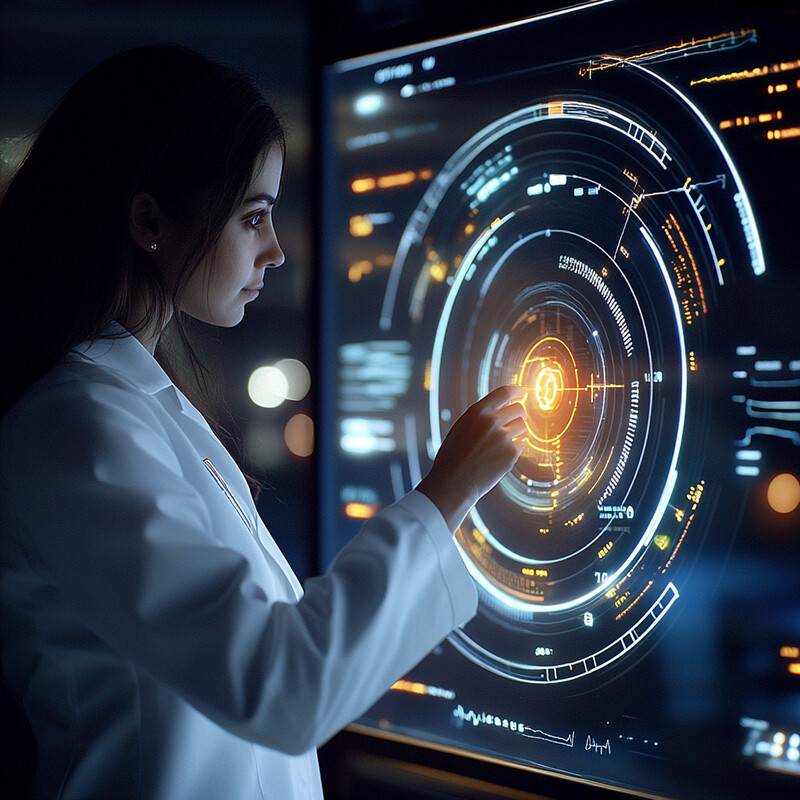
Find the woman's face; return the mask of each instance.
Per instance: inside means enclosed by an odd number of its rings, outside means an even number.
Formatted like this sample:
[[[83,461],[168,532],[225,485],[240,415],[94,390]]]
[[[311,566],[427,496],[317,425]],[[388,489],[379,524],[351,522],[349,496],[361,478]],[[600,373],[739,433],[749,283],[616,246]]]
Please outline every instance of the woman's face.
[[[216,248],[204,259],[188,281],[181,302],[181,310],[197,320],[223,327],[236,326],[243,317],[245,304],[255,299],[263,286],[265,270],[280,266],[284,260],[284,254],[279,245],[274,228],[272,214],[280,186],[283,164],[282,152],[279,146],[272,146],[268,151],[261,168],[256,171],[241,206],[226,223]]]

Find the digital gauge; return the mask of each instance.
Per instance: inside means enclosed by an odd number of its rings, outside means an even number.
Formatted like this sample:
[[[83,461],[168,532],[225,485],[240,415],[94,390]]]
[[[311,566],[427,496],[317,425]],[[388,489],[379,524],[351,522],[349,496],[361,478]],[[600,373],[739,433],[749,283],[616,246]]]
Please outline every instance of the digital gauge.
[[[365,520],[418,486],[462,411],[502,384],[521,387],[526,416],[523,451],[515,466],[467,515],[454,540],[478,593],[478,613],[415,667],[356,722],[359,730],[624,789],[640,796],[717,800],[794,796],[800,769],[800,371],[800,225],[800,179],[800,13],[698,8],[683,16],[663,0],[614,0],[335,63],[324,73],[320,454],[322,569]]]
[[[542,98],[490,123],[457,149],[434,178],[402,235],[382,306],[381,327],[393,336],[408,337],[419,357],[405,402],[413,420],[407,454],[435,453],[450,425],[464,408],[501,384],[518,384],[526,390],[527,446],[515,469],[469,514],[458,533],[460,548],[481,593],[480,616],[451,640],[464,654],[489,669],[528,682],[574,681],[634,651],[666,614],[679,594],[672,576],[693,547],[682,548],[687,519],[704,488],[698,477],[709,419],[705,383],[695,372],[705,356],[706,319],[733,266],[757,272],[764,267],[748,198],[724,148],[704,118],[675,88],[643,68],[626,65],[593,76],[591,97],[577,88]],[[693,147],[690,153],[681,148],[653,122],[666,113]],[[602,98],[630,97],[626,107]],[[567,76],[554,76],[554,85],[567,86]]]

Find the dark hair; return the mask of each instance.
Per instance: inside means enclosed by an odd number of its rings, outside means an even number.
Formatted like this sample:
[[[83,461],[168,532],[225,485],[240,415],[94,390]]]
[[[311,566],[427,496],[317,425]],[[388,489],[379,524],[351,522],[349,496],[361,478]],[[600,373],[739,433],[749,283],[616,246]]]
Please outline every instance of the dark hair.
[[[283,128],[251,77],[176,45],[158,45],[126,51],[93,68],[70,89],[43,127],[0,202],[0,265],[4,285],[0,309],[5,366],[1,409],[4,414],[26,387],[43,375],[70,349],[85,340],[99,337],[112,320],[128,320],[137,291],[151,302],[141,327],[164,323],[172,314],[172,330],[197,378],[204,372],[192,350],[178,310],[186,281],[215,246],[226,222],[241,203],[260,156],[273,144],[285,148]],[[178,221],[190,245],[172,280],[168,282],[151,259],[133,240],[129,228],[131,200],[142,191],[154,197],[165,214]],[[174,370],[160,345],[156,355],[174,378]]]

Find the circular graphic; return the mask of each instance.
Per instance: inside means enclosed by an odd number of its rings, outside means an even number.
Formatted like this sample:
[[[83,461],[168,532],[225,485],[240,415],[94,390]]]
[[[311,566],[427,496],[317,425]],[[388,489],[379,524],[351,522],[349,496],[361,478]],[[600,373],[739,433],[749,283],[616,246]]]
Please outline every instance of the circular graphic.
[[[516,467],[472,510],[456,535],[465,561],[479,589],[479,616],[450,639],[466,656],[487,669],[524,681],[555,683],[587,676],[636,651],[680,595],[674,577],[692,554],[687,533],[705,486],[697,479],[706,422],[705,386],[696,373],[705,349],[705,320],[730,273],[731,260],[763,270],[756,232],[739,178],[713,130],[684,98],[651,73],[639,68],[611,70],[596,80],[597,96],[576,93],[544,98],[488,124],[454,153],[437,175],[408,223],[391,274],[382,314],[385,331],[407,325],[414,353],[427,353],[417,395],[409,393],[408,453],[433,456],[458,413],[499,384],[522,385],[527,416],[526,448]],[[693,146],[691,157],[652,123],[659,117]],[[601,97],[630,97],[627,108]]]

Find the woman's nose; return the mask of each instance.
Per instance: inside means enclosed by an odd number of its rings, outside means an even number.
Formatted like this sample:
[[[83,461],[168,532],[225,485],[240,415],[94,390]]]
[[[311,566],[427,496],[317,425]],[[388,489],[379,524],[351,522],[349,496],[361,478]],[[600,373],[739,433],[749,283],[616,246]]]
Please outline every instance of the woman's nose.
[[[264,249],[261,255],[259,266],[269,269],[276,268],[282,265],[285,260],[285,255],[279,243],[276,233],[273,229]]]

